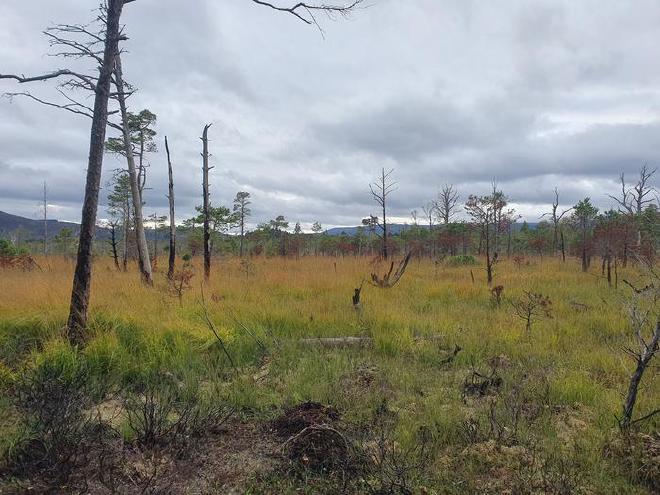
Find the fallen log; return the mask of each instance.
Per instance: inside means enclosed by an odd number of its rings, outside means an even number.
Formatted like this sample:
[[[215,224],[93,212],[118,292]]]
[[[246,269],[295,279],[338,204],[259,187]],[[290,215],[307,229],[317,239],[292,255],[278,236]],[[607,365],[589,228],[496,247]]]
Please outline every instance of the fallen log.
[[[314,345],[322,347],[335,347],[354,346],[361,347],[373,345],[373,339],[369,337],[359,337],[351,336],[349,337],[321,338],[304,338],[299,340],[298,342],[304,345]]]
[[[325,347],[344,347],[349,346],[364,347],[373,345],[374,339],[370,337],[347,336],[345,337],[311,338],[303,338],[298,340],[299,343],[305,345]],[[414,337],[414,342],[429,341],[433,342],[442,340],[445,338],[440,335],[430,335],[428,336],[422,336]]]

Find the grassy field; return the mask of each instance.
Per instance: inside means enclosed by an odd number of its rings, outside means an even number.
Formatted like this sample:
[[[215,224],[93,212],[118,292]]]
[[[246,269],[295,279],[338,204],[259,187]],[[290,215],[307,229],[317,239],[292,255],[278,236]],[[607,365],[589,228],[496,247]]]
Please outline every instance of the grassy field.
[[[365,283],[359,311],[350,303],[353,290],[375,270],[368,259],[307,257],[296,259],[215,259],[210,282],[202,286],[208,314],[222,343],[208,327],[201,304],[202,272],[199,266],[181,301],[170,291],[163,272],[157,274],[154,288],[142,286],[134,270],[123,274],[103,260],[95,264],[89,343],[81,350],[73,349],[60,337],[67,315],[73,264],[63,259],[38,260],[44,271],[1,273],[0,318],[0,448],[5,459],[14,459],[34,432],[28,416],[13,397],[42,377],[84,382],[85,410],[95,410],[117,435],[112,444],[134,465],[148,466],[129,475],[126,465],[117,467],[118,491],[129,493],[129,479],[153,492],[215,493],[233,489],[238,493],[338,493],[652,493],[658,460],[626,456],[615,422],[634,364],[621,349],[634,343],[625,309],[628,287],[610,288],[597,271],[582,274],[576,261],[561,262],[552,258],[530,258],[520,266],[504,260],[496,266],[495,284],[505,287],[500,306],[495,303],[486,284],[483,266],[452,266],[414,259],[398,286],[383,290]],[[296,459],[286,438],[278,436],[274,421],[308,401],[332,407],[327,420],[350,447],[340,449],[342,466],[315,468],[307,455]],[[166,396],[179,405],[188,398],[223,426],[192,429],[186,455],[164,454],[164,442],[148,441],[137,412],[149,397],[150,386],[158,389],[156,404]],[[552,300],[552,318],[539,318],[528,331],[511,306],[525,291],[541,292]],[[660,392],[656,368],[646,374],[636,409],[640,415],[658,407]],[[303,337],[371,336],[373,345],[329,347],[300,342]],[[657,449],[658,416],[639,425],[639,435]],[[87,473],[90,492],[111,493],[106,483]],[[183,415],[176,407],[163,415],[171,424]],[[19,475],[5,475],[7,486],[23,486]],[[619,278],[637,279],[634,267],[620,273]],[[162,393],[165,382],[175,383],[176,393]]]

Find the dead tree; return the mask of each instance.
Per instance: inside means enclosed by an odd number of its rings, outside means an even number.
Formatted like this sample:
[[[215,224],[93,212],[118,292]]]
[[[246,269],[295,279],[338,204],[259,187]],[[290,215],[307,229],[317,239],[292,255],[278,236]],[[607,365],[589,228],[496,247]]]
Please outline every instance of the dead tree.
[[[105,137],[108,117],[108,102],[112,72],[118,50],[118,43],[120,38],[119,23],[123,6],[126,1],[118,0],[108,0],[107,7],[103,60],[95,87],[95,98],[91,130],[89,156],[78,251],[67,328],[69,340],[75,344],[82,344],[85,339],[90,294],[93,246],[104,150]]]
[[[551,212],[541,215],[541,219],[549,214],[553,223],[553,250],[556,255],[559,248],[559,244],[561,239],[561,250],[564,263],[565,261],[565,253],[563,231],[562,233],[560,223],[563,217],[568,213],[573,210],[573,207],[565,210],[558,214],[559,199],[558,190],[555,186],[554,192],[555,198],[552,204],[552,208]]]
[[[60,24],[46,31],[52,46],[65,50],[57,54],[66,58],[88,58],[98,64],[99,70],[98,76],[92,76],[68,69],[60,69],[44,75],[28,77],[15,75],[0,75],[1,79],[13,79],[21,83],[60,78],[66,78],[58,85],[57,90],[64,98],[64,103],[54,103],[40,98],[28,93],[14,93],[9,96],[23,95],[43,104],[66,110],[92,119],[86,181],[77,258],[72,290],[70,310],[67,326],[69,340],[75,344],[83,344],[85,336],[91,281],[93,237],[94,238],[106,129],[108,123],[108,99],[113,95],[110,90],[119,41],[126,39],[121,32],[119,22],[124,5],[134,0],[108,0],[101,9],[97,20],[104,26],[99,32],[94,32],[86,25],[76,25]],[[79,89],[95,92],[93,109],[63,91]],[[68,33],[72,38],[60,37],[57,33]]]
[[[638,182],[632,188],[626,185],[624,174],[620,174],[621,192],[621,198],[611,195],[607,195],[616,201],[619,207],[619,211],[623,213],[628,213],[632,215],[641,213],[646,205],[651,203],[655,200],[650,197],[655,191],[654,187],[650,186],[650,182],[657,169],[649,170],[646,164],[640,169],[640,174]]]
[[[118,271],[120,270],[120,266],[118,256],[116,230],[118,223],[116,220],[108,222],[108,226],[110,229],[110,235],[111,233],[110,243],[112,251],[113,259],[115,266]]]
[[[209,281],[210,275],[210,228],[209,175],[209,170],[214,167],[209,167],[208,136],[208,130],[211,124],[204,125],[201,139],[203,144],[203,149],[202,153],[203,161],[203,223],[204,273],[205,280]]]
[[[43,236],[43,254],[45,258],[48,253],[48,235],[47,212],[47,185],[45,180],[43,183],[43,227],[44,231]]]
[[[371,284],[380,288],[390,288],[396,285],[404,274],[408,264],[412,255],[412,251],[410,251],[400,262],[393,274],[394,266],[394,262],[391,262],[389,271],[382,276],[384,277],[380,277],[375,273],[371,273]]]
[[[524,320],[526,324],[526,331],[530,333],[533,322],[540,318],[552,318],[552,303],[549,297],[538,293],[523,291],[523,297],[511,303],[514,310],[515,315]]]
[[[105,28],[101,35],[93,35],[97,38],[92,45],[70,46],[71,49],[91,52],[99,66],[99,73],[95,78],[66,69],[62,69],[43,75],[28,77],[16,75],[0,75],[0,79],[13,79],[21,83],[46,80],[67,76],[68,78],[63,84],[72,87],[83,87],[94,91],[94,105],[92,109],[73,101],[62,105],[54,105],[77,114],[91,116],[92,120],[85,191],[81,219],[80,233],[67,328],[68,339],[75,345],[84,343],[90,294],[92,263],[92,253],[103,159],[106,129],[108,120],[108,102],[113,69],[119,42],[121,38],[119,23],[124,4],[133,0],[108,0],[104,13]],[[103,46],[102,54],[97,47]],[[29,94],[32,99],[41,100]]]
[[[129,127],[128,114],[126,104],[126,97],[120,53],[118,52],[115,59],[114,76],[122,123],[121,128],[122,136],[124,143],[124,150],[127,161],[133,204],[134,221],[136,232],[136,241],[138,252],[138,262],[141,275],[144,282],[149,285],[153,284],[152,270],[144,226],[142,207],[142,196],[137,169],[135,162]]]
[[[657,169],[650,170],[646,164],[640,170],[638,181],[634,186],[630,187],[626,184],[624,174],[620,174],[621,193],[621,197],[617,197],[612,195],[608,195],[611,199],[615,200],[618,205],[620,212],[629,215],[633,218],[641,214],[645,206],[654,202],[653,194],[657,191],[650,183]],[[641,244],[641,231],[638,227],[637,232],[637,247],[639,248]]]
[[[176,236],[175,213],[174,195],[173,174],[169,148],[168,143],[167,136],[165,136],[165,145],[168,167],[168,191],[169,213],[169,251],[168,270],[167,277],[171,280],[174,274],[176,254]]]
[[[644,287],[638,288],[626,280],[623,281],[633,290],[632,299],[628,309],[630,322],[638,344],[639,350],[628,347],[623,350],[632,357],[636,364],[635,369],[630,379],[621,417],[617,419],[622,430],[627,430],[634,424],[649,418],[660,412],[660,408],[633,421],[634,409],[638,394],[639,387],[643,376],[651,361],[657,352],[660,345],[660,314],[659,310],[660,300],[660,276],[649,263],[639,260],[642,264],[646,265],[646,269],[652,280]],[[650,336],[646,337],[644,333],[650,331]]]
[[[438,198],[435,202],[435,210],[439,219],[444,225],[448,225],[455,215],[459,198],[460,197],[458,192],[453,185],[445,184],[438,194]]]
[[[387,260],[388,256],[388,241],[387,218],[387,199],[390,194],[396,190],[396,183],[391,180],[392,168],[387,172],[382,168],[380,177],[373,183],[369,187],[373,198],[380,207],[382,212],[382,221],[377,223],[378,227],[380,227],[382,234],[378,234],[382,241],[381,255],[384,260]]]

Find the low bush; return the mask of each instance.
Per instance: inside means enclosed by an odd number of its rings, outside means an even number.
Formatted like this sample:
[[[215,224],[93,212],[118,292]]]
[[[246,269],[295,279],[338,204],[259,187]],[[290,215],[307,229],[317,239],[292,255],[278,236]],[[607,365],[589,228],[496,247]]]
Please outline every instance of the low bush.
[[[458,255],[456,256],[450,256],[445,259],[445,264],[452,267],[465,266],[471,266],[478,265],[478,262],[473,255]]]

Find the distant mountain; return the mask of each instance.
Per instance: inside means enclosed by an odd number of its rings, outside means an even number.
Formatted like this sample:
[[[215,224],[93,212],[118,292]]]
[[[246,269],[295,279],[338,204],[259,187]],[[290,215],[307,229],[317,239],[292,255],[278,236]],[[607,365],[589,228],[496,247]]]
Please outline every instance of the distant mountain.
[[[354,226],[352,227],[335,227],[326,230],[325,234],[332,236],[337,236],[344,235],[353,236],[357,234],[357,229],[360,227]],[[403,231],[413,228],[410,224],[388,224],[388,230],[390,234],[395,235],[399,234]],[[514,231],[519,231],[522,227],[524,223],[514,223]],[[528,222],[527,224],[530,229],[535,229],[539,224],[535,222]],[[428,225],[419,225],[419,228],[424,229],[428,229]]]
[[[43,220],[32,219],[19,216],[0,211],[0,236],[7,236],[18,231],[23,231],[22,235],[27,237],[26,240],[37,239],[43,239],[44,225]],[[79,233],[80,225],[72,222],[63,222],[62,221],[47,219],[48,235],[49,238],[53,237],[59,233],[62,229],[67,228],[71,229],[76,236]]]
[[[44,225],[43,220],[32,219],[19,216],[0,211],[0,237],[6,237],[19,232],[22,239],[26,241],[43,240]],[[78,237],[80,230],[80,224],[72,222],[68,222],[51,219],[47,219],[48,231],[48,238],[51,239],[60,233],[63,229],[67,228],[71,230],[74,237]],[[97,226],[95,235],[97,239],[110,239],[110,231],[105,228]]]

